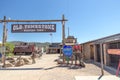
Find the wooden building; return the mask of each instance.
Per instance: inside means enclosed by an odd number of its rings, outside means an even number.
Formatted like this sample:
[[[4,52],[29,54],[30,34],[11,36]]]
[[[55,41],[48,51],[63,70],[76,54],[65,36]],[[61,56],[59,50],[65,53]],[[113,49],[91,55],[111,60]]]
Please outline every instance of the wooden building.
[[[62,53],[62,47],[63,47],[62,43],[53,43],[50,45],[49,46],[47,50],[47,54],[51,54]],[[69,37],[65,38],[65,45],[67,45],[74,46],[77,42],[77,38],[74,38],[74,36],[67,36]]]
[[[95,40],[86,42],[81,44],[83,48],[83,52],[85,56],[85,59],[92,60],[96,62],[101,62],[101,53],[103,56],[102,55],[103,61],[105,66],[109,66],[112,67],[117,68],[119,59],[120,59],[120,33],[118,34],[117,34],[109,36]]]
[[[77,42],[77,38],[74,38],[74,36],[67,36],[69,37],[65,38],[65,45],[67,45],[74,46]]]
[[[53,43],[51,44],[50,44],[47,50],[47,54],[56,54],[60,53],[60,43]]]

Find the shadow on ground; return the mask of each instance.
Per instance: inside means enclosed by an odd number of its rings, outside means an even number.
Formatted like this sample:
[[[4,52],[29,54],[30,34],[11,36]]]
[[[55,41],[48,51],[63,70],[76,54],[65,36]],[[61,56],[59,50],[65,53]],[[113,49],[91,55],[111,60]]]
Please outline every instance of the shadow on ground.
[[[59,64],[58,66],[48,67],[50,68],[46,68],[43,70],[48,70],[60,67],[61,68],[74,69],[80,69],[85,67],[83,67],[74,65],[66,64]]]
[[[44,68],[1,68],[0,70],[42,70]]]
[[[60,67],[62,68],[73,69],[81,69],[83,67],[79,66],[73,65],[68,64],[70,65],[66,64],[59,64],[58,66],[54,66],[47,68],[0,68],[0,70],[49,70]]]
[[[111,67],[105,66],[104,65],[104,70],[108,72],[113,75],[116,75],[116,69]],[[91,60],[85,61],[86,64],[91,64],[95,65],[100,68],[101,68],[101,63],[95,62]]]

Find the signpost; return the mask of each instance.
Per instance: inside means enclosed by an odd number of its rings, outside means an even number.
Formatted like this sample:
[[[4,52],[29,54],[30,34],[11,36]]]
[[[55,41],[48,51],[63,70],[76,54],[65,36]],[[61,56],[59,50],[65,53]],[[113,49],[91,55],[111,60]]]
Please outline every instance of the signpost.
[[[63,48],[63,54],[67,57],[71,57],[73,52],[72,47],[70,46],[65,45]]]
[[[70,46],[64,45],[63,48],[63,54],[64,54],[67,61],[67,63],[69,63],[69,59],[72,57],[73,49],[72,51],[72,46]]]

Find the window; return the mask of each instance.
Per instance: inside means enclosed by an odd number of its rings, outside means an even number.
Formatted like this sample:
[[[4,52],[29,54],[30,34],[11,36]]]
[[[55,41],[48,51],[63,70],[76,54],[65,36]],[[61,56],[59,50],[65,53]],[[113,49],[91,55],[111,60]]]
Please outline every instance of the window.
[[[108,47],[110,49],[120,49],[120,42],[115,42],[117,43],[110,43]]]

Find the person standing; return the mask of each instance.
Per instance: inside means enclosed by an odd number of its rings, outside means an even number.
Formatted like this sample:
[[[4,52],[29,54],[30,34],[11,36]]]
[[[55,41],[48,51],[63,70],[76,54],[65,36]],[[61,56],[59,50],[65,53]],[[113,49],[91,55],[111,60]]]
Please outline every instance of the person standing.
[[[75,65],[79,65],[83,67],[85,66],[83,62],[83,58],[82,49],[81,45],[77,44],[73,46],[73,55],[75,59]],[[77,64],[77,60],[79,60],[79,64]]]

